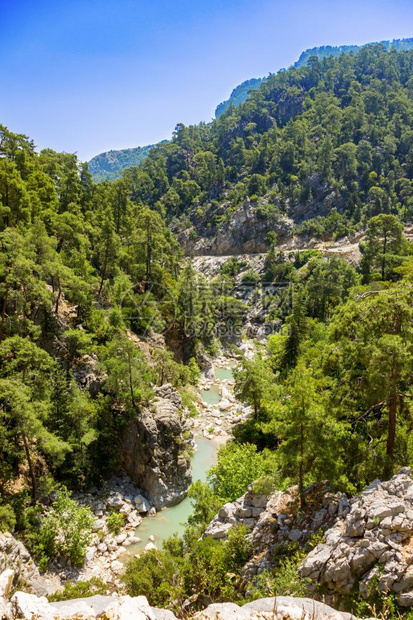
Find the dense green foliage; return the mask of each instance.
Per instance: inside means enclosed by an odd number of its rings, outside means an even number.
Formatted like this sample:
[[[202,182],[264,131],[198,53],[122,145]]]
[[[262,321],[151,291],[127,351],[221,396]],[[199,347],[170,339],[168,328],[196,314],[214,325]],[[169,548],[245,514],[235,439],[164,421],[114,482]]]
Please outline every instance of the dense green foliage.
[[[76,502],[70,498],[67,490],[64,489],[58,493],[58,497],[46,515],[34,523],[28,536],[32,552],[34,553],[42,570],[47,570],[49,561],[60,557],[70,561],[73,566],[82,567],[85,557],[87,545],[90,541],[92,534],[93,514],[89,508],[78,506]]]
[[[351,491],[365,486],[375,477],[388,477],[398,468],[413,461],[411,436],[412,393],[411,367],[413,350],[413,315],[412,306],[411,247],[402,234],[399,223],[394,216],[384,214],[372,218],[368,228],[361,276],[340,258],[329,260],[313,257],[302,267],[289,272],[289,277],[295,286],[293,306],[279,333],[269,337],[265,349],[252,360],[243,361],[236,375],[236,392],[253,407],[253,417],[237,430],[237,438],[243,442],[254,442],[261,448],[274,448],[274,479],[278,485],[297,483],[304,502],[303,485],[322,479],[328,479],[338,486]],[[384,267],[379,270],[363,270],[366,261]],[[360,286],[360,277],[370,282]],[[387,252],[382,251],[387,238]]]
[[[183,602],[188,598],[195,595],[194,608],[203,606],[203,600],[229,600],[236,601],[241,599],[234,578],[248,558],[251,544],[246,538],[247,529],[241,525],[232,529],[226,541],[215,541],[208,537],[204,539],[194,539],[183,541],[175,537],[168,539],[164,544],[164,551],[154,550],[133,559],[128,563],[124,579],[129,594],[133,596],[146,595],[151,605],[166,606],[176,611],[181,610]]]

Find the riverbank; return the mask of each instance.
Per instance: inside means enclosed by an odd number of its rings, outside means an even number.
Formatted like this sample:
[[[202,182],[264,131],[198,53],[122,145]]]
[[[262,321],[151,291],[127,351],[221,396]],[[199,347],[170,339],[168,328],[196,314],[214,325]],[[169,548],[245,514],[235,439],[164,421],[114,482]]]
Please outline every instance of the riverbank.
[[[101,489],[93,488],[84,493],[75,493],[74,498],[81,505],[90,507],[96,519],[93,528],[93,536],[87,550],[85,566],[79,571],[68,564],[52,566],[52,571],[45,576],[51,591],[59,589],[60,583],[69,580],[89,580],[96,577],[102,579],[108,586],[109,591],[122,589],[120,578],[126,562],[133,557],[153,548],[161,548],[164,540],[175,533],[182,534],[186,523],[192,511],[192,503],[189,497],[184,498],[181,502],[157,512],[138,487],[133,484],[129,476],[111,478]],[[192,481],[200,480],[206,482],[208,469],[216,463],[218,448],[232,438],[233,425],[248,412],[248,408],[238,403],[233,393],[234,380],[233,369],[237,363],[235,358],[223,355],[214,359],[212,368],[204,373],[198,385],[198,416],[188,420],[189,426],[193,434],[195,454],[192,458]],[[118,533],[109,532],[107,520],[112,511],[123,515],[124,522]]]

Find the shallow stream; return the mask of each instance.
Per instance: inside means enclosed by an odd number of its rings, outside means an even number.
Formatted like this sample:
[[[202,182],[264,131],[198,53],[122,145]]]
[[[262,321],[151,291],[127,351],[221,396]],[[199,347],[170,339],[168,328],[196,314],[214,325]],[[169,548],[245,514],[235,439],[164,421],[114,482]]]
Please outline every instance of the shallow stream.
[[[154,544],[160,549],[164,540],[175,533],[182,534],[187,520],[192,511],[192,503],[189,497],[187,497],[176,505],[165,509],[157,513],[155,517],[146,517],[136,531],[136,536],[141,537],[141,542],[130,546],[127,548],[130,553],[134,554],[142,552],[149,541],[149,536],[153,535],[155,539]],[[196,442],[198,449],[192,460],[193,481],[199,480],[206,481],[206,471],[216,462],[217,446],[213,442],[203,438],[198,438]]]

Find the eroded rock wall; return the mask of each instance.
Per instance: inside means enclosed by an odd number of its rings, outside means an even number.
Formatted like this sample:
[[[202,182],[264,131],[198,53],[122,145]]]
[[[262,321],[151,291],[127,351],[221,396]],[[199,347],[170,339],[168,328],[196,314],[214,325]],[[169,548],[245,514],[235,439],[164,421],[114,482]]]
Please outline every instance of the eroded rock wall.
[[[170,384],[166,384],[156,390],[156,397],[149,407],[141,411],[127,426],[122,435],[120,449],[123,469],[140,488],[144,491],[150,502],[158,510],[177,503],[185,497],[191,482],[191,466],[190,457],[193,444],[192,434],[187,422],[181,413],[182,402],[179,394]]]

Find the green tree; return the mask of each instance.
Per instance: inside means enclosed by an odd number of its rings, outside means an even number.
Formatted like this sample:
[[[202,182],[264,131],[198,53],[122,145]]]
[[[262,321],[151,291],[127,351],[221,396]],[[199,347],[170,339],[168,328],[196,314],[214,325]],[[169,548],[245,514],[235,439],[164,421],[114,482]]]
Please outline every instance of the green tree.
[[[381,214],[374,217],[369,221],[366,232],[366,239],[363,250],[364,254],[362,268],[367,277],[376,269],[380,272],[381,279],[385,280],[392,276],[394,267],[399,265],[401,261],[400,255],[407,253],[406,241],[403,235],[403,226],[396,216],[389,214]]]
[[[259,419],[263,402],[266,397],[268,398],[274,378],[268,372],[268,366],[266,360],[262,357],[258,355],[251,360],[247,359],[243,359],[239,368],[234,370],[235,386],[235,393],[238,399],[252,406],[255,420]]]
[[[341,431],[337,422],[327,413],[319,386],[313,376],[311,370],[305,367],[304,363],[300,362],[291,374],[285,388],[286,392],[284,399],[274,405],[273,421],[274,429],[280,440],[280,445],[277,452],[279,462],[285,473],[292,481],[297,483],[301,506],[305,506],[305,497],[304,490],[305,484],[326,478],[337,480],[340,467],[340,456],[339,443]]]
[[[331,325],[329,338],[331,342],[325,362],[327,373],[335,378],[331,394],[331,404],[337,411],[346,412],[364,441],[364,457],[353,455],[353,460],[374,470],[371,475],[391,475],[395,464],[396,451],[401,465],[408,457],[398,445],[397,440],[398,434],[408,433],[411,408],[410,377],[413,349],[413,300],[411,283],[404,281],[385,289],[368,289],[346,304],[336,315]],[[384,455],[382,449],[385,445]]]
[[[209,470],[208,477],[214,488],[214,492],[221,500],[224,503],[236,500],[246,492],[247,486],[262,476],[266,471],[267,465],[265,457],[263,453],[258,453],[255,445],[246,443],[245,444],[231,443],[224,447],[220,448],[218,455],[218,463]]]
[[[107,350],[105,358],[105,366],[108,376],[106,382],[107,389],[112,393],[116,403],[125,407],[129,413],[135,412],[139,404],[146,400],[153,394],[150,384],[151,379],[154,379],[152,372],[145,361],[142,353],[132,341],[125,335],[120,335],[111,342]]]

